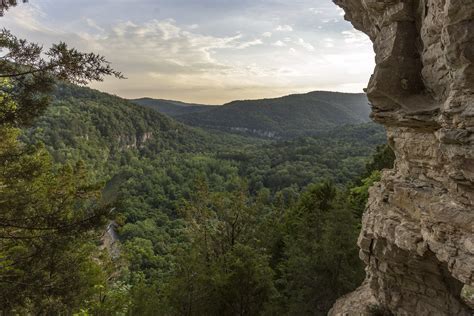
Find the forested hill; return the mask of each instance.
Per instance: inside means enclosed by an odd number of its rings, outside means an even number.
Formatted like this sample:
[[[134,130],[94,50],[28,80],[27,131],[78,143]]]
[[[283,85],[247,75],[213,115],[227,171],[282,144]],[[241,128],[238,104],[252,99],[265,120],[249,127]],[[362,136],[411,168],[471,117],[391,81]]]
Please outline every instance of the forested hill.
[[[211,134],[204,131],[187,126],[155,111],[134,104],[124,99],[88,88],[73,85],[59,84],[53,97],[53,102],[44,115],[38,119],[34,127],[23,138],[29,142],[39,141],[44,142],[57,161],[62,163],[69,161],[84,160],[90,164],[95,173],[100,174],[111,173],[105,169],[113,168],[116,164],[126,164],[131,156],[146,157],[155,157],[166,152],[185,153],[209,151],[222,142],[229,145],[236,140],[240,145],[241,137],[228,137],[224,140],[219,134]]]
[[[330,128],[320,132],[315,138],[303,139],[298,138],[291,141],[272,141],[251,137],[244,137],[215,130],[211,133],[201,129],[187,126],[154,110],[140,106],[121,98],[87,88],[62,84],[57,87],[52,105],[48,110],[25,135],[24,139],[30,142],[41,141],[45,144],[57,162],[63,163],[81,160],[85,161],[97,178],[107,181],[120,173],[120,169],[129,169],[132,164],[157,164],[151,161],[159,161],[159,165],[167,165],[190,159],[189,165],[197,164],[195,170],[208,175],[214,171],[200,169],[207,163],[216,164],[230,163],[236,167],[239,175],[247,177],[251,189],[257,190],[264,186],[275,192],[295,184],[302,188],[308,184],[328,178],[342,184],[354,179],[363,169],[365,159],[370,156],[376,146],[386,141],[382,128],[371,123],[361,125]],[[321,97],[329,98],[332,93],[315,93]],[[349,101],[342,96],[341,104]]]
[[[174,117],[181,115],[199,112],[207,111],[215,108],[215,106],[182,102],[178,101],[158,99],[148,98],[142,98],[138,99],[130,100],[132,102],[148,108],[150,108],[164,114]]]
[[[65,285],[78,287],[75,295],[78,299],[53,308],[76,311],[85,310],[92,315],[119,315],[127,313],[135,315],[182,315],[182,306],[189,310],[196,308],[194,315],[270,314],[275,315],[325,315],[335,299],[355,288],[363,279],[363,270],[356,245],[359,220],[365,205],[368,187],[378,179],[377,168],[366,167],[377,146],[386,142],[384,129],[373,123],[332,127],[315,135],[283,140],[272,140],[234,135],[217,130],[209,131],[187,126],[153,110],[96,90],[69,85],[59,85],[45,114],[36,121],[35,126],[24,131],[22,137],[26,143],[43,142],[56,161],[67,169],[75,164],[87,171],[87,184],[100,182],[101,201],[114,211],[109,216],[116,224],[121,256],[109,262],[107,254],[101,254],[102,262],[91,256],[92,267],[98,271],[105,270],[101,276],[85,273],[78,267],[82,283],[69,281],[70,272],[64,267]],[[196,300],[189,302],[189,295],[195,295]],[[361,177],[369,175],[369,180],[360,181]],[[232,307],[241,304],[237,313]],[[48,298],[58,294],[47,292]]]
[[[257,100],[247,100],[231,102],[222,106],[209,106],[174,104],[168,101],[147,99],[135,100],[137,104],[147,106],[165,114],[170,115],[183,122],[190,125],[239,133],[250,134],[271,138],[282,138],[306,135],[313,135],[320,132],[340,125],[365,123],[369,121],[370,108],[365,94],[355,94],[331,92],[316,91],[305,94],[296,94],[278,98]]]

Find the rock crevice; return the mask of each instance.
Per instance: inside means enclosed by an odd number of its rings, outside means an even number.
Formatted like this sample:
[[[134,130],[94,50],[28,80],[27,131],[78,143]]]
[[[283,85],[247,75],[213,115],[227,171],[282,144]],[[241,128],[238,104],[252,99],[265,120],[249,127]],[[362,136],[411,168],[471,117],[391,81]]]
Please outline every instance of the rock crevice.
[[[376,67],[368,85],[367,93],[372,106],[372,119],[386,126],[389,141],[397,156],[394,170],[385,170],[380,182],[372,188],[359,239],[360,257],[367,265],[367,279],[359,290],[340,299],[331,311],[334,315],[348,313],[367,313],[374,309],[398,315],[471,315],[472,311],[461,297],[462,286],[474,286],[474,9],[474,0],[333,0],[346,11],[346,18],[358,29],[366,33],[373,40],[376,57]]]

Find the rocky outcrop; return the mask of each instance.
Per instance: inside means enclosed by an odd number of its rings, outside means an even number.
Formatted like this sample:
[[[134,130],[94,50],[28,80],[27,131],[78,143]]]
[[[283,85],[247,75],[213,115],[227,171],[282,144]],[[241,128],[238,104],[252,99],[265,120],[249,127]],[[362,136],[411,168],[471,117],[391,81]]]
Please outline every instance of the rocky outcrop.
[[[118,259],[120,256],[120,249],[119,242],[120,244],[119,238],[117,232],[118,224],[114,221],[110,221],[106,227],[106,229],[102,236],[100,241],[101,243],[99,249],[106,250],[112,259]]]
[[[119,144],[121,150],[130,149],[137,149],[144,148],[146,142],[152,139],[153,137],[153,133],[151,132],[146,132],[142,133],[138,133],[135,135],[120,135],[117,137],[117,141]]]
[[[376,67],[366,90],[373,109],[372,118],[386,126],[389,141],[397,156],[395,168],[384,173],[381,181],[371,189],[369,201],[363,219],[363,227],[358,241],[361,259],[367,264],[367,277],[364,285],[355,292],[340,299],[330,313],[334,315],[371,314],[369,310],[398,315],[471,315],[472,311],[460,296],[464,285],[474,286],[474,0],[333,0],[346,11],[346,18],[358,29],[366,33],[373,40],[376,57]]]

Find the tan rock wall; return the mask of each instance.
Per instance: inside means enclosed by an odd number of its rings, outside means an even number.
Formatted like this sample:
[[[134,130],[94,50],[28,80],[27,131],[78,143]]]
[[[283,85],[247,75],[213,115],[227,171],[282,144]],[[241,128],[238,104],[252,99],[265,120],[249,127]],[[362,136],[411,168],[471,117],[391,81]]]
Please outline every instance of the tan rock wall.
[[[362,288],[338,301],[331,314],[368,312],[369,300],[356,300],[363,289],[375,298],[377,308],[398,315],[471,315],[471,311],[459,296],[463,285],[474,286],[474,46],[474,0],[333,0],[346,11],[346,18],[358,29],[368,34],[373,42],[376,55],[376,67],[369,83],[367,92],[373,108],[372,119],[386,125],[389,141],[397,156],[394,170],[385,171],[381,182],[372,188],[359,241],[361,257],[367,264],[367,279]]]

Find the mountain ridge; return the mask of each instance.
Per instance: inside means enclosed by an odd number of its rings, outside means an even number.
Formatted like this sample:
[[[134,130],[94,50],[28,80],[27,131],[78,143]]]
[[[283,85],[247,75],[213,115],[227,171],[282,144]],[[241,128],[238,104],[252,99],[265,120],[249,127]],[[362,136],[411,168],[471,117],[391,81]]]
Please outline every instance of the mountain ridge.
[[[173,100],[159,99],[155,99],[147,97],[142,97],[144,98],[132,99],[128,100],[135,104],[148,108],[152,109],[158,112],[169,116],[174,117],[184,114],[198,112],[208,110],[216,105],[208,105],[193,103],[188,103],[180,101]]]
[[[326,129],[349,124],[357,124],[369,122],[370,109],[365,93],[346,93],[327,91],[313,91],[305,94],[293,94],[281,97],[250,100],[238,100],[229,102],[220,106],[212,106],[157,99],[146,98],[131,100],[136,104],[153,109],[163,114],[168,115],[188,125],[210,129],[214,129],[243,134],[251,134],[258,137],[275,138],[283,138],[314,134]]]

